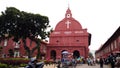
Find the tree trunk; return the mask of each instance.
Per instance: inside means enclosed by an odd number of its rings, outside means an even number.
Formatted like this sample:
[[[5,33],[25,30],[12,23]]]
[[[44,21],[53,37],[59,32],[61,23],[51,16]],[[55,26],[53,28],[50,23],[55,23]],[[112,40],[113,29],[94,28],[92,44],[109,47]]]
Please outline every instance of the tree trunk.
[[[23,45],[25,50],[26,50],[28,57],[29,58],[31,58],[31,52],[29,48],[26,44],[26,39],[23,39]]]
[[[37,59],[40,59],[41,57],[40,46],[41,45],[38,45],[38,49],[36,50],[38,50]]]
[[[24,38],[23,41],[24,45],[23,43],[24,47],[24,48],[26,51],[29,59],[30,57],[31,59],[32,55],[37,48],[38,53],[36,58],[39,59],[41,57],[40,50],[40,41],[38,40],[34,41],[36,42],[36,46],[31,50],[29,48],[26,44],[26,40]],[[32,40],[30,43],[31,46],[32,42]]]

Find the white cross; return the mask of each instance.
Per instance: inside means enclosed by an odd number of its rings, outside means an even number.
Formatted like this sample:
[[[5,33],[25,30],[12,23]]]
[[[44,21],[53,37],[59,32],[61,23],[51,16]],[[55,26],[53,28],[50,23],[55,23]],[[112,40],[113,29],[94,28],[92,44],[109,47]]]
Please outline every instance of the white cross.
[[[68,19],[66,23],[65,23],[67,26],[68,29],[71,23],[70,21],[69,23]]]

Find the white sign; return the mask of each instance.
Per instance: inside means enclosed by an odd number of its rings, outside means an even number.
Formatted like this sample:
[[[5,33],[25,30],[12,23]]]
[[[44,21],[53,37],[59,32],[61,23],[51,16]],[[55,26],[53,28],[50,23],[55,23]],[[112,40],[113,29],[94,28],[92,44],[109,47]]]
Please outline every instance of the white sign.
[[[65,31],[64,34],[71,34],[73,32],[69,31]]]
[[[52,32],[55,34],[60,34],[60,32]]]
[[[82,31],[75,31],[75,33],[85,33]]]

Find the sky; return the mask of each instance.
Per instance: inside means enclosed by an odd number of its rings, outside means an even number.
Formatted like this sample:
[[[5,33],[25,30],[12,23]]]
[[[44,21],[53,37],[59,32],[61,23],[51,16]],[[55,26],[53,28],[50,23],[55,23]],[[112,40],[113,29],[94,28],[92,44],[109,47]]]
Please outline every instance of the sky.
[[[79,21],[82,26],[83,29],[87,28],[87,31],[92,34],[91,43],[90,47],[89,45],[90,50],[96,50],[110,38],[120,25],[120,0],[0,0],[0,12],[5,10],[7,6],[8,7],[14,7],[20,10],[20,11],[24,11],[36,14],[40,14],[48,17],[50,22],[49,22],[52,28],[56,28],[55,27],[59,21],[61,21],[65,16],[66,11],[68,8],[69,7],[72,13],[72,17]]]

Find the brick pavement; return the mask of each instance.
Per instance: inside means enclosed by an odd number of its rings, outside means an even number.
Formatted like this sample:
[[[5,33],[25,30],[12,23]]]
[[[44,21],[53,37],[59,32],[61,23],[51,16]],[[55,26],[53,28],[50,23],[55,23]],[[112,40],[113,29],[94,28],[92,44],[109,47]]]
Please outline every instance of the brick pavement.
[[[86,64],[78,65],[78,63],[76,68],[100,68],[100,66],[101,65],[97,64],[94,66],[89,66]],[[54,65],[47,65],[47,67],[45,66],[42,68],[57,68],[56,65],[52,64]],[[107,65],[104,65],[103,68],[111,68]],[[72,68],[74,67],[70,67],[68,68]],[[21,67],[20,66],[20,68],[21,68]]]
[[[101,65],[97,64],[94,66],[88,66],[87,64],[83,64],[81,65],[77,65],[77,67],[75,68],[100,68],[100,66]],[[104,65],[103,68],[111,68],[107,65]]]

